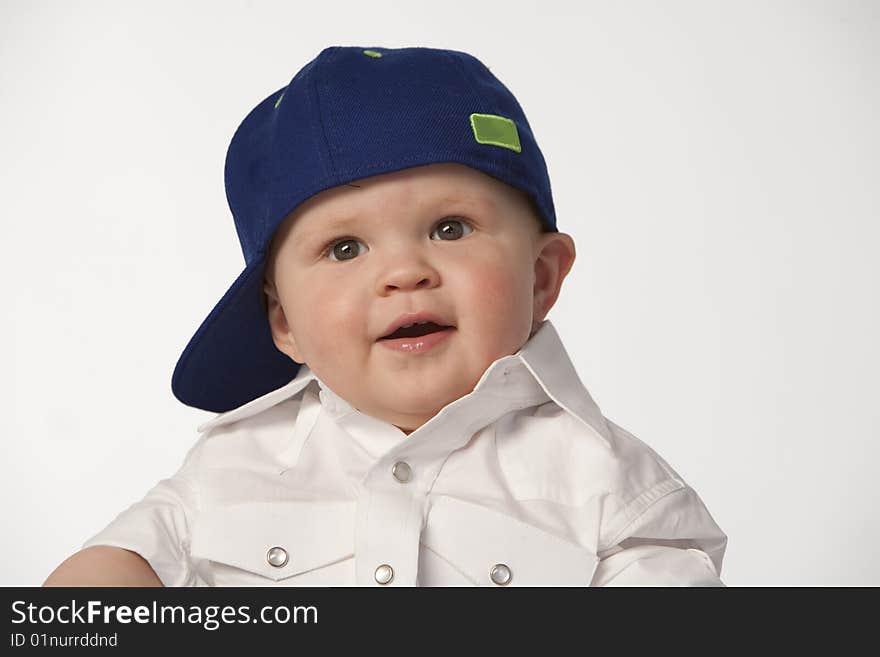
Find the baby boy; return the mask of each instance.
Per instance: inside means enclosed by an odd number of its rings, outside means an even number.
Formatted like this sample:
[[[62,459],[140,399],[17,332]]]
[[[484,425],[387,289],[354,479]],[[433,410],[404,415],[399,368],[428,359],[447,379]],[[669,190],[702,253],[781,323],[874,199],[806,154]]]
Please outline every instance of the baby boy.
[[[231,141],[226,162],[227,195],[247,265],[200,327],[180,357],[171,384],[176,397],[188,405],[220,414],[203,424],[181,467],[117,517],[51,574],[46,585],[604,586],[718,586],[727,539],[692,488],[651,448],[603,416],[577,375],[548,314],[576,257],[572,237],[558,231],[546,164],[515,96],[477,59],[464,52],[424,48],[328,47],[247,115]]]

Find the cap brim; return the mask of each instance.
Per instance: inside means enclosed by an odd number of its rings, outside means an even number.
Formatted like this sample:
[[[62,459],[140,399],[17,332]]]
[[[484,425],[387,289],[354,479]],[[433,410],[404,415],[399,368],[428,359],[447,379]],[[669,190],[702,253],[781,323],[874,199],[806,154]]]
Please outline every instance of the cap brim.
[[[190,340],[176,364],[172,378],[172,391],[176,398],[186,405],[213,412],[222,413],[238,407],[286,384],[296,377],[300,365],[278,350],[273,341],[267,316],[260,302],[263,279],[264,260],[260,258],[251,263],[236,279]]]

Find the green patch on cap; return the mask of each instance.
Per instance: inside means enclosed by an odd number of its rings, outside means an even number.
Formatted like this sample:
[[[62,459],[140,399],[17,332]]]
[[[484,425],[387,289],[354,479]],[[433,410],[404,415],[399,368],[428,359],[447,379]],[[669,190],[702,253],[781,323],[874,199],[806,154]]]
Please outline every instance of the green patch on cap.
[[[283,91],[276,101],[275,106],[274,104],[275,109],[277,109],[284,95],[284,93]]]
[[[376,51],[370,50],[364,50],[363,53],[364,54],[375,58],[382,57],[382,54]]]
[[[516,126],[512,120],[497,115],[472,113],[470,119],[475,139],[478,143],[489,144],[504,147],[517,152],[521,152],[521,146]]]

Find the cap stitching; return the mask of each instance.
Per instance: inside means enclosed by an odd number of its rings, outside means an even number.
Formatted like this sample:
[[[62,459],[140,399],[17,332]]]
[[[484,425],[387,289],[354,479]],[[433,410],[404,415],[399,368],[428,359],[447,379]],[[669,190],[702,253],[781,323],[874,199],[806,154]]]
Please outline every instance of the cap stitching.
[[[319,151],[318,155],[323,159],[324,154],[329,160],[329,169],[328,173],[332,175],[336,173],[336,165],[330,145],[322,110],[321,97],[319,90],[318,84],[321,79],[316,73],[313,73],[314,80],[312,85],[314,97],[313,99],[315,111],[323,140],[324,152]],[[333,61],[340,51],[340,47],[337,47],[328,54],[324,63],[320,68],[321,72]]]

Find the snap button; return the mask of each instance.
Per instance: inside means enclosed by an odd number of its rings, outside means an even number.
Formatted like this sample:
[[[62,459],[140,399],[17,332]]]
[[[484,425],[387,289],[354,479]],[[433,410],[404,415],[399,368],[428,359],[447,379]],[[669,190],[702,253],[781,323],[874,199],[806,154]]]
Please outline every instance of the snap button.
[[[286,550],[278,546],[276,546],[269,549],[266,555],[266,559],[269,564],[275,567],[283,567],[288,561],[288,554]]]
[[[392,469],[392,474],[397,481],[401,483],[405,483],[409,481],[412,473],[411,468],[407,462],[400,461],[395,463]]]
[[[490,579],[496,584],[502,586],[506,585],[511,581],[512,573],[509,567],[506,564],[500,563],[493,566],[490,571]]]
[[[393,579],[393,570],[391,566],[387,564],[382,564],[376,568],[374,576],[377,583],[384,585],[390,583]]]

